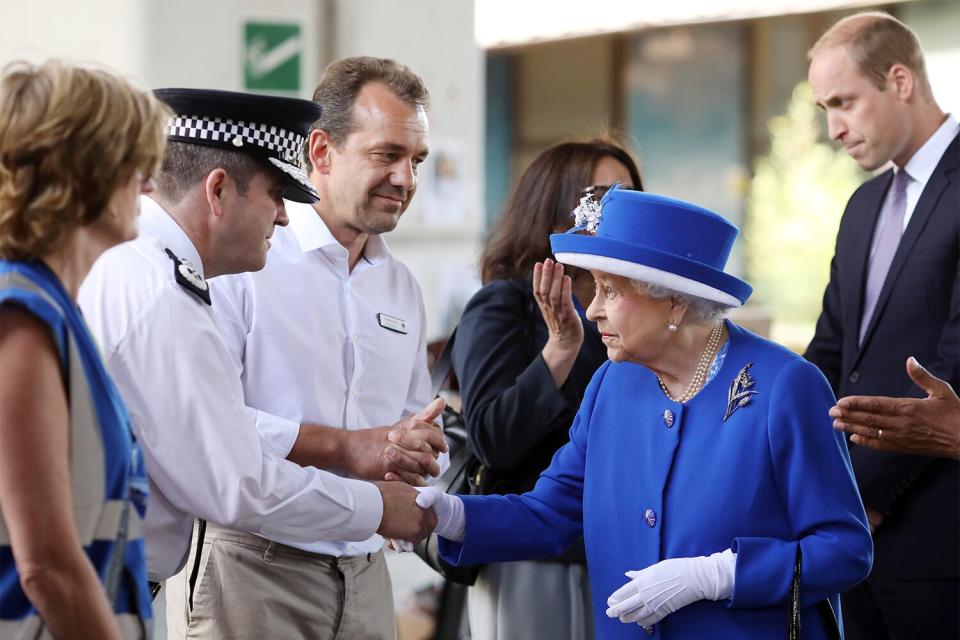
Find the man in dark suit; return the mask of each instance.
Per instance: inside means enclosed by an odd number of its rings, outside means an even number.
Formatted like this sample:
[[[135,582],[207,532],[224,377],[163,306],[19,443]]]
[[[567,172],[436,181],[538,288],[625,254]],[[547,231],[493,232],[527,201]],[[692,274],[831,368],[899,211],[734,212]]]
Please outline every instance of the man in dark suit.
[[[805,356],[823,370],[839,398],[848,395],[912,396],[917,392],[901,365],[908,356],[914,355],[955,389],[960,385],[960,249],[960,182],[957,120],[941,111],[933,97],[918,40],[909,28],[885,13],[862,13],[843,19],[826,32],[811,50],[809,77],[817,105],[825,110],[830,138],[839,141],[862,168],[871,172],[890,162],[892,167],[863,184],[849,200],[841,222],[822,313]],[[874,533],[875,559],[872,576],[843,597],[844,617],[848,640],[896,638],[960,638],[960,475],[957,461],[894,453],[851,444],[852,463]]]

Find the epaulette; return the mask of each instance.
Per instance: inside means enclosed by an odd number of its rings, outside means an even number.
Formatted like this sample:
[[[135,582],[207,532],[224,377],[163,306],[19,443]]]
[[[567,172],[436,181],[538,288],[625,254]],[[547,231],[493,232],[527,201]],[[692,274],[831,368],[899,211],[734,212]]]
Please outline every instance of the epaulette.
[[[188,260],[177,257],[169,248],[164,250],[174,263],[174,273],[176,282],[190,292],[195,295],[208,305],[212,304],[209,290],[209,286],[204,279],[192,264]]]

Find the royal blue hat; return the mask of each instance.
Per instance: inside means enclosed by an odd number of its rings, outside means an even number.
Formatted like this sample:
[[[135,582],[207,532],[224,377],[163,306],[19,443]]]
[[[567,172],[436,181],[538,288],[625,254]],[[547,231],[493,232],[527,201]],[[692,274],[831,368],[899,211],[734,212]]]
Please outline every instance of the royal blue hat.
[[[738,232],[737,227],[719,215],[704,208],[665,196],[615,187],[607,192],[599,204],[585,196],[575,213],[577,226],[564,234],[551,234],[551,246],[557,261],[586,269],[610,273],[734,307],[742,306],[752,293],[752,286],[723,271]]]
[[[284,197],[297,202],[313,203],[319,200],[319,196],[302,167],[301,151],[313,123],[321,116],[321,106],[315,102],[299,99],[228,91],[184,88],[155,89],[154,95],[175,111],[167,126],[168,140],[198,145],[218,147],[253,156],[282,175],[286,183]]]

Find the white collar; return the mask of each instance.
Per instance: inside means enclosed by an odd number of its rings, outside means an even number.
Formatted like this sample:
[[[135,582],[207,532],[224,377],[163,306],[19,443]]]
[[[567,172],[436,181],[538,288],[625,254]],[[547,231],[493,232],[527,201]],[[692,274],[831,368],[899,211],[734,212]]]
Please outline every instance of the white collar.
[[[285,201],[285,206],[289,219],[289,227],[296,238],[303,252],[306,253],[316,249],[322,249],[334,245],[342,247],[333,235],[325,222],[312,205],[297,202]],[[378,264],[389,258],[391,254],[385,241],[380,234],[370,234],[364,246],[363,258],[372,265]]]
[[[144,194],[140,199],[141,213],[139,221],[140,232],[157,238],[167,248],[179,258],[189,261],[202,278],[205,278],[203,270],[203,263],[195,246],[187,234],[171,216],[156,202]]]
[[[952,115],[948,114],[944,122],[927,140],[924,144],[910,159],[903,168],[913,180],[925,185],[940,161],[946,149],[957,135],[960,130],[960,125]]]

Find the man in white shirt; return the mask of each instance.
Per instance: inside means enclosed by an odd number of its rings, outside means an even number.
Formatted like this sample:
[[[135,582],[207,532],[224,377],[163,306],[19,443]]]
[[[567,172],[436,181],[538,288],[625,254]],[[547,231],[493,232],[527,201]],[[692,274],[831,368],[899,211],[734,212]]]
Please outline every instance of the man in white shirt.
[[[892,165],[862,185],[851,197],[840,224],[830,278],[816,332],[805,356],[823,371],[838,396],[919,396],[902,363],[914,355],[956,390],[960,382],[960,195],[958,188],[958,122],[939,108],[931,88],[920,43],[910,28],[886,13],[870,12],[848,16],[829,29],[811,50],[809,77],[815,101],[825,112],[830,138],[839,141],[863,169],[873,171]],[[842,597],[847,640],[958,637],[960,632],[957,604],[960,599],[960,501],[956,500],[960,477],[957,461],[897,453],[851,444],[851,462],[874,534],[875,559],[871,576]]]
[[[194,515],[213,522],[308,543],[326,539],[365,540],[376,531],[400,538],[420,538],[432,528],[433,514],[408,507],[415,490],[400,482],[371,483],[347,479],[285,460],[258,434],[255,414],[245,406],[238,370],[214,323],[206,277],[263,268],[274,226],[287,224],[283,196],[310,203],[318,196],[299,166],[298,151],[319,108],[314,102],[217,91],[167,89],[155,93],[177,113],[168,123],[168,151],[154,196],[142,199],[141,237],[103,254],[80,289],[79,300],[88,324],[101,345],[105,361],[127,403],[150,477],[150,502],[144,522],[149,576],[159,583],[185,566]]]
[[[264,271],[215,279],[211,284],[215,314],[226,342],[241,372],[246,403],[259,414],[258,424],[279,455],[357,478],[365,471],[333,456],[318,459],[302,452],[306,444],[340,450],[338,443],[422,410],[432,394],[426,364],[426,323],[420,289],[409,270],[392,256],[381,235],[395,228],[417,189],[418,168],[428,154],[427,88],[413,72],[390,59],[348,58],[327,66],[313,97],[324,109],[311,131],[305,151],[312,183],[321,197],[315,205],[289,204],[290,226],[278,230]],[[279,533],[263,537],[211,525],[205,534],[214,543],[199,579],[193,609],[189,614],[184,590],[168,595],[168,629],[189,629],[190,638],[297,637],[351,639],[394,638],[395,624],[391,585],[379,534],[362,541],[307,543]],[[423,469],[402,465],[378,479],[398,478],[419,486],[424,484]],[[305,429],[300,423],[328,425]],[[426,470],[436,476],[439,466]]]

